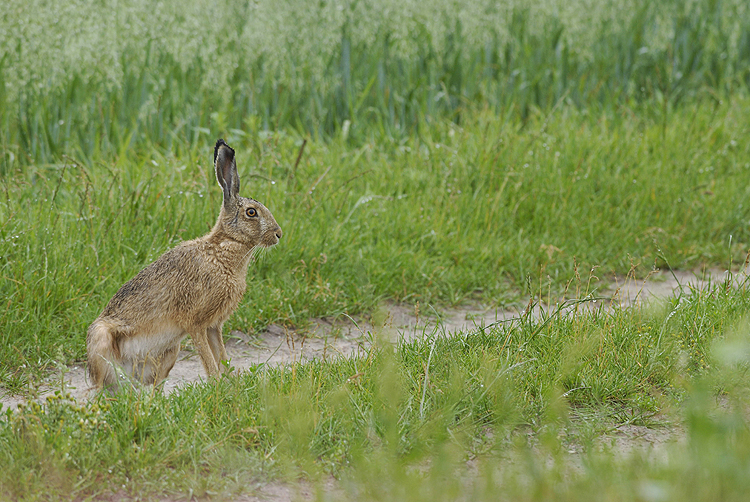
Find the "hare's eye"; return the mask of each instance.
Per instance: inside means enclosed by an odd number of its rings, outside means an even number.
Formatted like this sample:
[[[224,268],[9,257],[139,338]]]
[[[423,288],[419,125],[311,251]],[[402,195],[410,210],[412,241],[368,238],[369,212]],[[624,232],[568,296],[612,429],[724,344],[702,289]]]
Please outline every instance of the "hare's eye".
[[[246,209],[246,215],[251,218],[257,216],[257,212],[256,209],[251,207]]]

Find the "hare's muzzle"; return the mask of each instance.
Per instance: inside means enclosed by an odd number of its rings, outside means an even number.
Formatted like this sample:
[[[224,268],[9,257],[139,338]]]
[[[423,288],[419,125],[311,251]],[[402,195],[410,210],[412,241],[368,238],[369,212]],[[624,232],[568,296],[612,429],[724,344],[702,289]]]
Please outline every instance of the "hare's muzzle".
[[[275,228],[270,229],[264,236],[263,243],[266,247],[270,247],[276,245],[282,237],[283,233],[280,227],[276,224]]]

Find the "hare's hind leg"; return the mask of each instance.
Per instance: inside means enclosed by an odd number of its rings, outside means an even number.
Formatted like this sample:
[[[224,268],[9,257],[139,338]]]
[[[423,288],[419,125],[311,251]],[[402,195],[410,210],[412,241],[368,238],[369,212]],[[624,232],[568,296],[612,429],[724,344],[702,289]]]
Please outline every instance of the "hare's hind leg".
[[[137,354],[131,354],[132,360],[123,355],[123,368],[127,374],[137,382],[143,385],[158,385],[169,373],[173,367],[177,359],[180,346],[179,339],[176,342],[163,348],[159,347],[155,348],[144,356]]]
[[[219,371],[223,373],[225,371],[225,367],[222,363],[229,360],[222,337],[222,330],[220,325],[219,327],[207,328],[207,337],[211,350],[218,365]]]
[[[117,326],[102,319],[98,319],[88,328],[87,343],[88,367],[90,376],[96,388],[101,390],[105,387],[112,390],[116,390],[118,385],[115,365],[120,364],[120,354],[116,338]]]
[[[205,370],[208,377],[214,376],[219,374],[219,369],[218,362],[214,356],[208,339],[207,331],[205,329],[190,333],[191,340],[199,354]]]
[[[179,342],[172,347],[167,349],[163,354],[157,368],[154,381],[154,385],[158,385],[160,383],[167,377],[174,365],[178,357],[180,346]]]

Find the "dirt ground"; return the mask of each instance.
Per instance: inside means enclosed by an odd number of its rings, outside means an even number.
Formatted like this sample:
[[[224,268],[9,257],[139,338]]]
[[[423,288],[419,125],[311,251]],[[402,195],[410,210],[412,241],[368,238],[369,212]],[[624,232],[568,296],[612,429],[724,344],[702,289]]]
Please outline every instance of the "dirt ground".
[[[231,331],[226,346],[233,367],[241,371],[262,363],[274,366],[294,363],[318,358],[347,357],[369,348],[374,336],[384,336],[393,341],[414,339],[438,329],[448,335],[518,317],[523,313],[524,305],[514,310],[484,309],[477,305],[442,310],[439,317],[431,308],[387,304],[379,316],[384,320],[376,325],[363,319],[340,319],[333,322],[325,319],[315,319],[302,331],[271,324],[264,332],[252,337],[238,331]],[[669,272],[658,272],[643,280],[627,280],[620,284],[614,282],[605,290],[597,294],[601,299],[580,304],[578,308],[610,308],[613,304],[624,307],[665,298],[679,288],[701,287],[709,280],[717,281],[724,275],[718,271],[702,274],[678,271],[673,274]],[[42,399],[62,387],[77,399],[86,398],[90,388],[84,365],[76,365],[65,369],[64,374],[51,375],[49,380],[37,389],[37,398]],[[166,393],[174,392],[186,383],[204,379],[205,375],[197,353],[183,349],[164,386]],[[2,408],[9,407],[14,409],[27,398],[20,395],[8,395],[0,389]]]
[[[272,325],[256,337],[237,331],[230,332],[226,346],[233,367],[241,371],[258,364],[283,365],[320,358],[346,357],[368,350],[375,336],[386,337],[392,341],[414,339],[438,329],[448,335],[519,317],[526,306],[506,310],[484,309],[478,305],[442,310],[437,317],[434,310],[387,303],[374,318],[382,318],[382,322],[376,323],[361,319],[328,320],[315,318],[305,329],[298,330]],[[579,304],[577,308],[597,309],[602,308],[625,307],[658,301],[667,297],[679,289],[699,288],[711,281],[723,280],[725,272],[715,270],[707,273],[683,272],[657,272],[642,280],[613,281],[609,287],[596,293],[599,299]],[[666,445],[685,438],[678,428],[652,428],[629,425],[618,428],[602,440],[623,454],[650,449],[657,454],[666,450]],[[249,502],[262,501],[284,502],[294,500],[312,500],[315,496],[314,488],[303,483],[292,484],[272,482],[253,487],[250,494],[236,499]],[[77,399],[85,399],[91,390],[84,366],[76,365],[65,369],[62,374],[50,375],[49,381],[42,384],[35,393],[40,400],[62,387]],[[197,353],[184,349],[164,385],[165,393],[177,392],[184,384],[204,379],[205,375]],[[6,395],[0,387],[0,401],[3,409],[9,407],[13,409],[26,400],[26,396]],[[327,491],[338,491],[333,480]]]

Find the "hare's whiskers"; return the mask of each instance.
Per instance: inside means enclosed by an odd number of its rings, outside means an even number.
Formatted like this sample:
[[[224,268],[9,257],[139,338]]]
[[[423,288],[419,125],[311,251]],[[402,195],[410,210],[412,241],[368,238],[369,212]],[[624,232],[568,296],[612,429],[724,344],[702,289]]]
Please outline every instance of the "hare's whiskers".
[[[254,261],[257,255],[261,248],[261,247],[256,245],[251,248],[250,249],[243,257],[243,259],[247,258],[249,255],[249,260]]]

